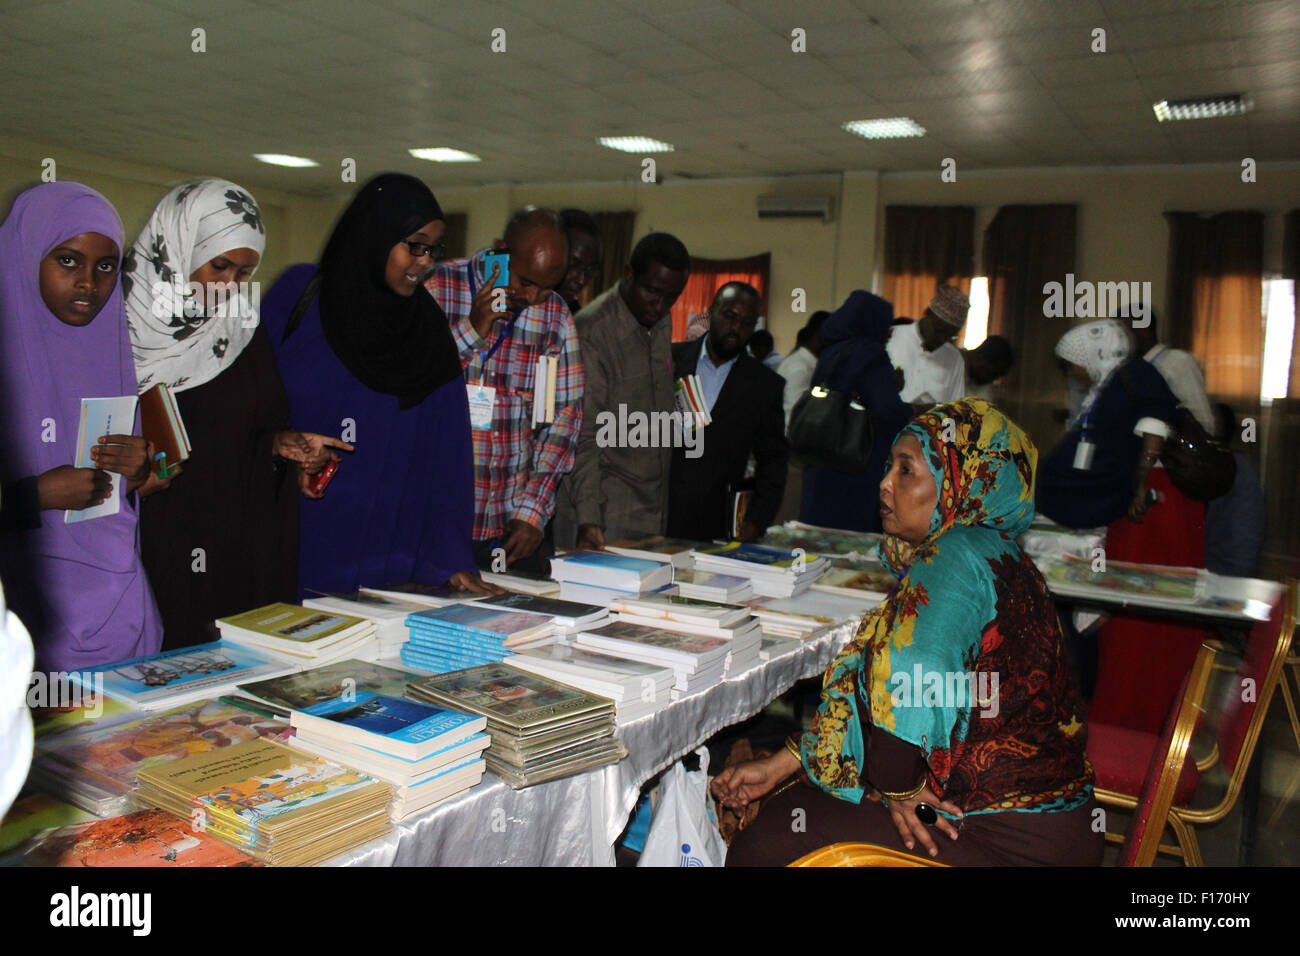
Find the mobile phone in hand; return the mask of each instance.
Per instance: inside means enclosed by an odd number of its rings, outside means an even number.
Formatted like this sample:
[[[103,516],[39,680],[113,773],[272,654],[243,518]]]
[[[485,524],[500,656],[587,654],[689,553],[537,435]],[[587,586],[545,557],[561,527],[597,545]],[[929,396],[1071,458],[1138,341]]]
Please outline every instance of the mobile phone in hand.
[[[484,257],[484,278],[492,276],[493,265],[499,266],[499,273],[493,285],[494,288],[508,286],[509,280],[509,252],[487,252]]]
[[[314,494],[321,494],[337,472],[339,467],[339,462],[331,460],[321,472],[311,478],[308,484],[309,490]]]

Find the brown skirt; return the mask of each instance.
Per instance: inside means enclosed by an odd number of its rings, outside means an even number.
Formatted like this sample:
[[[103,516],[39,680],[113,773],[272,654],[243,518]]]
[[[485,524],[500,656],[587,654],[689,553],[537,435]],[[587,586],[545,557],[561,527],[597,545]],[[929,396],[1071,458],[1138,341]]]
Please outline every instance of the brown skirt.
[[[801,782],[775,797],[763,802],[758,818],[732,841],[726,857],[726,866],[784,866],[813,851],[837,842],[864,842],[928,858],[927,850],[918,843],[913,851],[907,851],[886,807],[869,801],[857,806]],[[1097,866],[1101,861],[1105,834],[1092,830],[1096,801],[1092,799],[1072,812],[1001,812],[966,816],[956,841],[932,827],[938,862],[958,866]]]

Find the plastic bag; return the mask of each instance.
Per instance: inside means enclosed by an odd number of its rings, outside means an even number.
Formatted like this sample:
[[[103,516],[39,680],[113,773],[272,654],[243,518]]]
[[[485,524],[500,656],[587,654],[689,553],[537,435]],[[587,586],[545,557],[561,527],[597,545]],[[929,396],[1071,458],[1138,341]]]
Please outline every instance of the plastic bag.
[[[700,761],[700,770],[688,772],[680,760],[664,774],[659,786],[659,797],[638,866],[706,867],[724,865],[726,846],[709,814],[708,775],[709,754],[706,747],[696,751]]]

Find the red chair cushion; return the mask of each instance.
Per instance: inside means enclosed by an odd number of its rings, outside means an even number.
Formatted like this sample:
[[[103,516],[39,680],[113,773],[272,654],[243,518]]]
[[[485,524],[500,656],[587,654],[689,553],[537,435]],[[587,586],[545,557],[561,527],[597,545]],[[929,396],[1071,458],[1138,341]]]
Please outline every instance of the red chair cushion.
[[[1105,724],[1089,723],[1087,728],[1088,736],[1087,753],[1096,773],[1096,787],[1117,792],[1137,798],[1141,792],[1159,737],[1153,734]],[[1190,755],[1185,762],[1173,798],[1174,806],[1189,803],[1199,783],[1200,773]]]

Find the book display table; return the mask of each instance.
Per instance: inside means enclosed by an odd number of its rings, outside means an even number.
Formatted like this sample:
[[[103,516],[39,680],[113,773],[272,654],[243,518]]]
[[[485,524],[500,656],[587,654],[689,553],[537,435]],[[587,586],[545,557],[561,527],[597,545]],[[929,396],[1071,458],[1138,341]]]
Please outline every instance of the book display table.
[[[753,716],[799,680],[822,673],[857,628],[858,616],[849,616],[817,637],[804,641],[794,653],[761,664],[731,680],[673,702],[650,715],[619,727],[619,735],[630,756],[616,765],[515,791],[490,774],[475,788],[420,817],[397,826],[391,835],[336,858],[327,865],[415,866],[474,865],[614,865],[614,844],[626,825],[645,782],[722,729]],[[842,598],[808,595],[803,598],[845,617]]]

